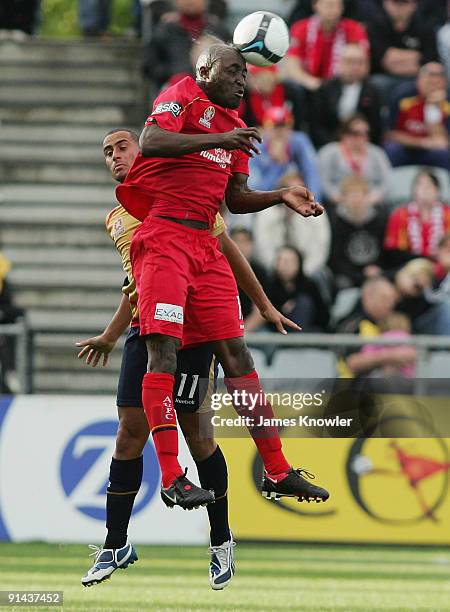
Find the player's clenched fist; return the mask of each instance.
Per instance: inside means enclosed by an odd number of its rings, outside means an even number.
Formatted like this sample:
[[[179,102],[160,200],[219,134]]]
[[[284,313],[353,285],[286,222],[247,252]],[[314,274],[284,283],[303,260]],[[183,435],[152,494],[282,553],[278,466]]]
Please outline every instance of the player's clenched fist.
[[[262,138],[257,128],[251,127],[253,128],[238,128],[222,134],[222,148],[226,150],[234,150],[239,149],[251,157],[252,153],[259,154],[259,150],[253,141],[262,142]]]
[[[313,216],[315,217],[319,216],[324,212],[324,208],[319,203],[315,201],[313,193],[306,188],[301,186],[295,186],[297,187],[288,188],[282,192],[282,201],[290,208],[299,214],[305,217]]]

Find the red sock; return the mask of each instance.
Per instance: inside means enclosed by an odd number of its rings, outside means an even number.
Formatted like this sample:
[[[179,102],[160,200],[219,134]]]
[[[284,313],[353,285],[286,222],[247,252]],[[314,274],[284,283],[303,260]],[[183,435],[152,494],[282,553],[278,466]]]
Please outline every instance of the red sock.
[[[173,405],[173,394],[174,376],[164,373],[146,373],[144,377],[142,387],[142,398],[145,412],[154,443],[161,470],[163,487],[167,488],[183,471],[178,461],[178,433],[176,415]]]
[[[278,430],[275,426],[263,426],[249,429],[251,435],[264,463],[265,468],[268,473],[273,475],[280,474],[290,469],[290,466],[283,454],[281,441]],[[260,415],[264,418],[275,418],[271,405],[265,397],[257,372],[253,372],[245,376],[230,378],[225,378],[225,383],[230,394],[235,390],[240,392],[244,391],[251,395],[260,399],[251,411],[248,406],[234,406],[239,415],[252,417],[258,423]]]

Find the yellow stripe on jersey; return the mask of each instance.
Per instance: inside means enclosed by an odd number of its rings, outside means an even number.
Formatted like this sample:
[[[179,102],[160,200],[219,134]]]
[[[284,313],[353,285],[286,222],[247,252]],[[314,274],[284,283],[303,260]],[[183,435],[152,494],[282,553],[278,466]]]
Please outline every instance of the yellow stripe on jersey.
[[[133,320],[138,321],[138,299],[135,281],[132,272],[132,268],[130,256],[130,247],[134,231],[141,225],[141,222],[132,216],[119,204],[107,215],[105,224],[108,233],[114,242],[118,251],[121,256],[123,269],[127,275],[128,283],[122,289],[123,293],[128,297],[132,311]],[[214,225],[211,230],[212,235],[217,237],[226,231],[226,225],[222,216],[217,212]]]

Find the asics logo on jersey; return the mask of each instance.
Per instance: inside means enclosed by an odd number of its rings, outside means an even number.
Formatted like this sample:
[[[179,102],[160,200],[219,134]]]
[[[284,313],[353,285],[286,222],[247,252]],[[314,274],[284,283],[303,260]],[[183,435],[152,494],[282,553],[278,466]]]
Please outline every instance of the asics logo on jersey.
[[[211,128],[211,122],[214,117],[215,113],[215,108],[212,106],[210,106],[205,109],[203,116],[199,119],[199,123],[204,126],[208,128]]]
[[[170,112],[174,117],[178,117],[183,109],[183,106],[179,102],[175,101],[170,101],[166,102],[162,102],[157,105],[153,111],[152,115],[159,114],[167,112]]]
[[[183,311],[183,307],[177,305],[162,303],[157,303],[156,305],[154,319],[158,320],[162,320],[174,323],[183,324],[184,320]]]

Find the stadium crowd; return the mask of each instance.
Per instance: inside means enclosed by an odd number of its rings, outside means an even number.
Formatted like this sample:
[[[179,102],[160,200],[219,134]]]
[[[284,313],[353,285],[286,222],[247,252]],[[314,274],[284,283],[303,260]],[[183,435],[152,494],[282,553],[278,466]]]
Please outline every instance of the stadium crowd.
[[[248,216],[226,215],[229,228],[275,306],[302,326],[304,332],[344,330],[360,333],[371,323],[370,331],[450,335],[450,207],[444,198],[449,197],[450,139],[450,3],[444,0],[296,0],[289,18],[291,45],[286,58],[280,64],[264,68],[249,66],[248,87],[239,112],[248,125],[260,127],[264,138],[260,154],[250,161],[250,188],[264,190],[304,183],[326,207],[326,215],[306,221],[282,206]],[[229,10],[226,0],[151,0],[141,3],[151,15],[150,36],[144,36],[143,71],[157,91],[193,72],[199,53],[215,39],[231,40],[226,18]],[[80,28],[85,35],[100,35],[107,30],[110,3],[105,0],[79,0]],[[265,324],[251,304],[242,296],[248,331],[265,330]],[[2,1],[0,20],[12,19],[14,0]],[[22,0],[35,16],[38,2]],[[130,4],[139,19],[138,2]]]
[[[368,319],[381,330],[389,332],[392,326],[428,334],[450,334],[450,307],[445,288],[448,269],[445,256],[450,240],[450,208],[441,198],[442,179],[450,168],[449,138],[450,120],[450,101],[445,63],[448,59],[448,31],[446,2],[421,0],[299,0],[290,19],[291,45],[285,62],[266,68],[249,67],[248,89],[240,111],[247,124],[261,127],[264,139],[260,154],[251,160],[250,187],[265,190],[304,182],[326,206],[327,215],[306,221],[279,207],[252,215],[226,217],[232,233],[276,307],[302,325],[304,331],[332,331],[338,329],[353,329],[355,320]],[[159,89],[193,72],[198,53],[211,42],[211,36],[230,38],[215,10],[208,12],[206,0],[176,0],[177,13],[160,13],[145,53],[145,71]],[[391,194],[397,166],[414,166],[404,201],[393,201]],[[265,324],[242,295],[249,330],[263,329]],[[372,311],[372,295],[379,296],[381,287],[394,298],[383,300],[382,317]]]

